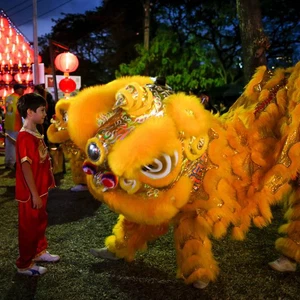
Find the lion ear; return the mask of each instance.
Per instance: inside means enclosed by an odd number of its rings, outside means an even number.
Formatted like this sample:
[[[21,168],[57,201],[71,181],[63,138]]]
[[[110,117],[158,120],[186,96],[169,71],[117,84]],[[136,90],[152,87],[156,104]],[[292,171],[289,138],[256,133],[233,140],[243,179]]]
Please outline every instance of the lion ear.
[[[204,108],[204,107],[196,96],[185,95],[184,93],[178,93],[171,95],[165,99],[164,103],[166,112],[174,121],[179,132],[183,132],[185,137],[197,136],[201,136],[206,135],[209,129],[212,125],[214,121],[214,118],[210,112]]]

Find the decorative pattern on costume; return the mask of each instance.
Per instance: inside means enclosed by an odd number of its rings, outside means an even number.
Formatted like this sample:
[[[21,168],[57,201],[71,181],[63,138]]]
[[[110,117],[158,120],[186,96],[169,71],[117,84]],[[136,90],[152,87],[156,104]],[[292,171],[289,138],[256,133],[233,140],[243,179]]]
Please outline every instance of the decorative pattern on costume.
[[[65,157],[70,160],[70,164],[73,182],[76,184],[86,184],[86,176],[82,169],[82,165],[86,157],[86,155],[70,138],[68,130],[68,109],[70,104],[70,100],[61,99],[57,103],[55,107],[56,114],[52,120],[50,125],[47,131],[47,135],[50,142],[54,144],[59,144],[59,146],[63,151]]]

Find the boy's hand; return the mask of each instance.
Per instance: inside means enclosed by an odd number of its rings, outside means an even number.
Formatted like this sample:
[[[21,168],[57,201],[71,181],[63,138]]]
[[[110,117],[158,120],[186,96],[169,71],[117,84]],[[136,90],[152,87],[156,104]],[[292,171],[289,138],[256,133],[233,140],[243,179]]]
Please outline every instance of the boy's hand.
[[[36,209],[40,209],[43,205],[42,199],[38,196],[37,197],[33,197],[32,199],[33,203],[33,208]]]

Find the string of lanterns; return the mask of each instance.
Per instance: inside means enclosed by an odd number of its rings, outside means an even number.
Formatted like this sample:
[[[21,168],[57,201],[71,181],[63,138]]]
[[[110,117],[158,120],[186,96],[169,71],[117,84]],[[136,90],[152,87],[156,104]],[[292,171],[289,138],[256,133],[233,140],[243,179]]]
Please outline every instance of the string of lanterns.
[[[29,88],[24,92],[33,92],[33,80],[32,65],[34,61],[34,51],[30,44],[26,39],[13,24],[3,10],[0,10],[0,100],[13,92],[13,84],[18,83],[25,85]],[[59,88],[64,94],[67,99],[76,88],[76,83],[69,75],[69,73],[74,72],[78,67],[79,63],[77,57],[73,54],[69,52],[58,54],[54,63],[56,68],[64,73],[64,78],[59,83]],[[40,55],[38,63],[42,63]]]
[[[60,81],[58,85],[60,90],[66,95],[63,95],[67,98],[69,97],[71,92],[73,92],[76,88],[76,83],[73,79],[69,77],[69,73],[73,72],[77,69],[79,64],[78,59],[75,55],[69,52],[65,52],[56,56],[54,63],[56,68],[62,72],[64,73],[64,78]]]
[[[13,24],[3,10],[0,10],[0,98],[4,98],[9,94],[13,92],[12,86],[16,83],[20,83],[28,86],[28,91],[24,91],[27,92],[32,91],[33,81],[32,68],[31,66],[34,61],[34,51],[30,44],[26,39]],[[39,59],[41,61],[40,56]]]

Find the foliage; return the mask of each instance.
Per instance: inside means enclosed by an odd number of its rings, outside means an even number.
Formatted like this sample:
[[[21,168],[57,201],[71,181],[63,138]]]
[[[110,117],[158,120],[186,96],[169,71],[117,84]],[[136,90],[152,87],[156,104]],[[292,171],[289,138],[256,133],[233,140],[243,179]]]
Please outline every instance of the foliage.
[[[55,21],[57,23],[53,27],[51,33],[39,39],[43,60],[46,64],[50,64],[49,49],[49,39],[65,45],[69,47],[70,51],[77,55],[80,61],[79,67],[74,75],[79,74],[82,76],[82,81],[87,85],[92,85],[101,83],[105,83],[114,79],[114,71],[122,62],[129,62],[131,58],[135,55],[134,45],[140,42],[141,35],[137,34],[142,25],[142,20],[143,16],[141,10],[143,6],[136,6],[135,10],[129,10],[127,6],[134,0],[123,2],[123,6],[117,6],[114,10],[111,2],[92,11],[88,11],[83,14],[62,14],[63,17]]]
[[[213,59],[209,54],[209,48],[206,52],[203,47],[195,43],[187,41],[183,48],[180,44],[175,33],[171,33],[168,31],[160,31],[152,41],[149,51],[145,50],[142,45],[137,45],[136,49],[140,56],[136,60],[132,60],[129,64],[120,64],[120,71],[116,71],[116,76],[135,75],[148,75],[153,77],[158,76],[163,76],[167,79],[167,83],[175,90],[187,91],[196,90],[207,90],[214,86],[219,86],[225,84],[224,79],[220,76],[222,73],[221,67]]]
[[[240,47],[237,46],[239,43],[238,27],[234,18],[234,8],[232,11],[232,0],[226,5],[222,3],[222,13],[220,13],[220,6],[217,1],[213,1],[209,4],[205,1],[201,4],[190,1],[183,1],[179,3],[167,1],[159,1],[154,9],[156,20],[164,30],[158,29],[150,44],[149,53],[142,50],[142,44],[137,47],[139,55],[137,59],[126,65],[122,64],[116,76],[132,74],[150,74],[148,75],[162,74],[166,76],[168,82],[174,89],[188,91],[192,89],[201,90],[205,90],[230,83],[239,77],[239,55]]]
[[[91,85],[108,82],[123,74],[166,74],[169,82],[177,89],[181,88],[187,91],[193,88],[205,89],[218,87],[221,83],[225,85],[234,84],[242,75],[243,71],[241,67],[241,42],[235,0],[222,1],[218,0],[161,0],[151,1],[150,22],[150,49],[148,54],[143,49],[144,6],[146,1],[137,1],[105,0],[97,9],[80,14],[64,14],[60,19],[56,20],[51,33],[41,38],[40,44],[45,65],[49,64],[48,38],[71,47],[71,51],[78,55],[80,62],[79,68],[75,75],[80,74],[85,85]],[[270,40],[271,46],[267,54],[270,68],[281,65],[287,66],[295,63],[300,58],[298,53],[300,36],[299,19],[300,12],[295,1],[261,0],[261,6],[265,31]]]
[[[209,58],[219,62],[222,69],[222,76],[227,84],[235,78],[225,73],[231,68],[235,69],[239,62],[240,50],[240,41],[238,25],[236,15],[235,1],[231,1],[221,2],[216,0],[204,1],[187,0],[181,2],[181,6],[171,1],[162,1],[167,3],[161,6],[157,15],[157,21],[162,19],[161,23],[168,25],[170,30],[176,33],[180,42],[181,46],[185,47],[185,41],[192,41],[202,47],[202,51],[209,51],[214,54]]]
[[[295,4],[295,2],[290,0],[286,1],[276,0],[261,0],[261,4],[264,28],[265,32],[270,40],[270,48],[267,54],[269,67],[271,68],[278,67],[287,67],[295,63],[300,60],[299,48],[300,46],[300,25],[299,21],[300,17],[300,10]]]

